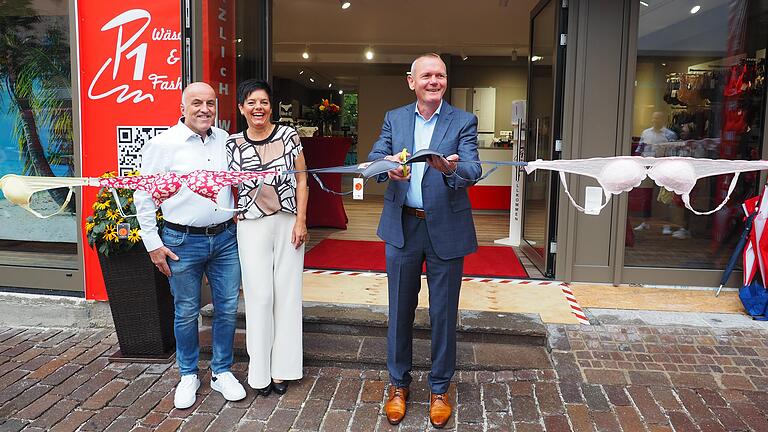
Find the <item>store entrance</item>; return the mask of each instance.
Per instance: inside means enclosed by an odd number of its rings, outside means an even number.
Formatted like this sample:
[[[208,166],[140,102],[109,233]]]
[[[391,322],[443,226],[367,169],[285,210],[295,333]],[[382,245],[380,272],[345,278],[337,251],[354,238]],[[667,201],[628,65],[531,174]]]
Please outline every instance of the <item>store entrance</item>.
[[[437,52],[447,65],[449,88],[445,95],[446,102],[477,115],[480,160],[512,161],[520,157],[519,147],[531,138],[525,136],[525,110],[529,89],[529,20],[538,0],[481,2],[468,9],[461,0],[394,1],[354,1],[344,10],[337,1],[266,0],[258,2],[227,2],[234,16],[233,42],[236,82],[255,77],[270,80],[274,89],[273,121],[291,125],[300,132],[309,168],[365,162],[379,134],[386,111],[415,101],[414,93],[407,86],[406,75],[414,58],[422,53]],[[364,186],[364,199],[340,198],[322,191],[311,178],[308,224],[312,232],[306,260],[309,268],[315,247],[339,258],[323,267],[347,270],[383,270],[383,246],[375,235],[386,185],[370,181]],[[518,214],[510,224],[513,184],[525,177],[511,168],[501,168],[469,190],[480,245],[505,254],[494,269],[480,268],[476,274],[515,278],[544,277],[520,250],[521,208],[512,208]],[[204,47],[195,51],[202,57],[191,62],[192,74],[204,78],[209,67],[200,67],[207,49],[208,56],[218,51]],[[326,180],[331,189],[351,191],[352,177]],[[235,109],[227,118],[232,133],[245,126]],[[213,23],[198,39],[214,41],[221,30]],[[350,256],[375,256],[352,269]],[[220,113],[232,103],[220,103]]]
[[[542,0],[531,13],[531,55],[529,71],[529,99],[527,138],[525,148],[526,160],[547,159],[559,159],[561,148],[557,143],[561,141],[563,78],[565,58],[565,43],[560,41],[562,35],[566,35],[567,9],[562,7],[562,2],[555,0]],[[555,236],[556,230],[558,183],[548,170],[541,173],[537,172],[525,178],[523,221],[523,249],[538,269],[547,277],[554,277],[557,240]]]

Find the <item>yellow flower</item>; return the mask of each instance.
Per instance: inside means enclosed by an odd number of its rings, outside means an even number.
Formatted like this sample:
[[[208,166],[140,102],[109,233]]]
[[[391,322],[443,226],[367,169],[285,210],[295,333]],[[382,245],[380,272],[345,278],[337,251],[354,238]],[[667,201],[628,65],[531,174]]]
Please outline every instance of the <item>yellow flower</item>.
[[[137,243],[141,238],[139,234],[139,230],[138,228],[134,228],[133,230],[132,228],[128,236],[128,240],[133,243]]]
[[[100,178],[110,178],[118,176],[116,171],[111,171],[110,172],[106,172],[100,176],[102,177]]]
[[[87,222],[85,226],[86,234],[90,233],[90,231],[94,228],[95,224],[96,223],[91,222]]]
[[[159,214],[158,212],[156,219],[159,221],[163,220],[164,219],[162,214]]]
[[[326,108],[326,106],[322,105],[320,105],[319,108],[320,111],[324,111]]]
[[[104,210],[110,208],[111,204],[111,200],[107,200],[103,202],[98,202],[94,204],[94,208],[98,210]]]
[[[127,199],[127,203],[129,204],[133,203],[134,200],[132,196]]]
[[[118,241],[117,230],[115,226],[113,225],[108,225],[105,229],[103,236],[104,240],[109,241],[113,241],[117,242]]]
[[[109,209],[106,213],[106,218],[111,219],[109,220],[115,221],[117,220],[119,216],[117,212],[113,210]]]

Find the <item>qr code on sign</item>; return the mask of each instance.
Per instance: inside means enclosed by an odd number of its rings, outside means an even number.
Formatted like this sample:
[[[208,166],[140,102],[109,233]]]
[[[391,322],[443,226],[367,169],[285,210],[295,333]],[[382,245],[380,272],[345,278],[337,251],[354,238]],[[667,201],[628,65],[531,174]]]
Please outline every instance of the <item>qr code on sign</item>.
[[[140,152],[144,145],[152,138],[169,128],[166,126],[117,126],[118,167],[118,175],[122,176],[133,170],[138,170],[141,165],[141,157]]]

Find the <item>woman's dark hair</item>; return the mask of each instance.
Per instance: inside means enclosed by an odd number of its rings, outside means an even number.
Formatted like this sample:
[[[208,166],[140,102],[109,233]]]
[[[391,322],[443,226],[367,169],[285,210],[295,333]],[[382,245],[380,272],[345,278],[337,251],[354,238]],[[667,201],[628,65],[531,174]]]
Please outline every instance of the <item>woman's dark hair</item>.
[[[245,101],[250,94],[256,91],[261,90],[265,91],[268,97],[271,105],[272,103],[272,90],[270,85],[266,82],[261,80],[253,79],[247,79],[239,84],[237,90],[237,100],[239,105],[244,105]]]

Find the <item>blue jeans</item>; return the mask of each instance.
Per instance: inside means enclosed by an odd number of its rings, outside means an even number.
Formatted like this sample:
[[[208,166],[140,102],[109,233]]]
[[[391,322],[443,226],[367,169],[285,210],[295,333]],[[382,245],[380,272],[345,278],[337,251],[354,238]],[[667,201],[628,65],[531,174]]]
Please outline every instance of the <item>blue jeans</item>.
[[[213,373],[222,373],[230,370],[233,360],[233,347],[238,300],[241,277],[236,236],[236,225],[232,225],[221,233],[212,236],[184,233],[166,228],[162,230],[161,237],[164,244],[179,257],[179,261],[167,260],[172,273],[169,279],[175,307],[174,329],[175,333],[177,362],[181,375],[196,374],[198,370],[199,348],[198,321],[201,305],[201,285],[203,273],[207,276],[210,285],[214,309],[212,332],[213,355],[210,367]]]

